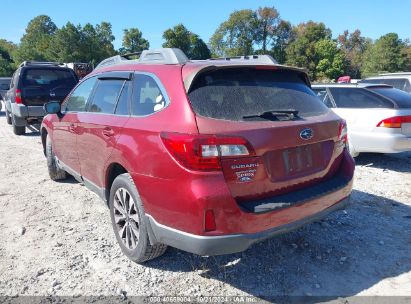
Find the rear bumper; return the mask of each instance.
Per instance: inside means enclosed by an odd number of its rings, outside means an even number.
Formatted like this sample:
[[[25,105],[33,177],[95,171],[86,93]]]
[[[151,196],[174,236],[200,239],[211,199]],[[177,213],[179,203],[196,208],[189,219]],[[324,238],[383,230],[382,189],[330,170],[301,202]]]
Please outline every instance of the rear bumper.
[[[11,110],[12,114],[20,118],[26,118],[30,117],[35,118],[41,118],[45,116],[45,112],[44,111],[43,106],[28,106],[21,104],[11,103]]]
[[[402,152],[411,151],[411,137],[402,134],[388,133],[371,133],[367,134],[353,134],[351,135],[354,146],[354,150],[357,152],[364,152],[387,153],[395,153]]]
[[[293,195],[294,200],[287,200],[287,206],[264,212],[245,210],[235,199],[230,191],[223,174],[218,173],[197,175],[190,174],[190,179],[185,180],[180,177],[168,179],[133,173],[131,174],[141,197],[147,217],[149,237],[151,244],[163,243],[183,250],[201,255],[216,255],[233,253],[245,250],[253,244],[278,234],[285,233],[312,221],[318,220],[335,210],[343,207],[351,193],[353,181],[354,162],[348,151],[344,148],[335,175],[344,177],[345,181],[344,185],[336,187],[327,187],[328,191],[318,191],[311,186],[315,195],[308,195],[303,199]],[[215,218],[216,230],[212,231],[205,231],[205,210],[213,210]],[[272,202],[277,203],[274,196]]]
[[[147,220],[150,225],[150,239],[152,243],[163,243],[182,250],[200,255],[207,256],[227,254],[241,252],[245,250],[255,243],[259,242],[277,235],[289,232],[299,228],[304,225],[323,218],[332,212],[344,208],[349,202],[350,198],[348,197],[339,202],[309,217],[304,218],[300,220],[263,231],[249,234],[236,234],[212,236],[201,236],[188,233],[172,228],[166,226],[159,223],[151,216],[147,214]]]

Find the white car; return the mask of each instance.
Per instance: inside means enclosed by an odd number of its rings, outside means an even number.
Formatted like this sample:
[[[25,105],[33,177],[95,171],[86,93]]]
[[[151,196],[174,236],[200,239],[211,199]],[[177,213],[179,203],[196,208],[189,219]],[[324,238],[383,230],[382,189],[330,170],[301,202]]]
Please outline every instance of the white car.
[[[349,146],[351,154],[355,157],[362,152],[389,153],[395,153],[407,151],[411,151],[411,95],[387,85],[360,83],[362,84],[321,84],[313,85],[312,88],[319,98],[338,115],[347,121]]]

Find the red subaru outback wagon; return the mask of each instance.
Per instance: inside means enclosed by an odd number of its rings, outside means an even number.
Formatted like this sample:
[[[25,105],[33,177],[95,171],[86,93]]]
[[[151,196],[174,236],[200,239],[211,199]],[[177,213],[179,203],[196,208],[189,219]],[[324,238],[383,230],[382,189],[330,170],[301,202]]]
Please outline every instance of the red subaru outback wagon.
[[[143,51],[138,60],[117,56],[106,59],[71,92],[61,105],[57,102],[50,102],[44,107],[48,114],[40,127],[50,178],[57,181],[70,174],[96,193],[108,203],[115,235],[123,252],[133,261],[143,262],[163,254],[167,245],[201,255],[218,255],[243,251],[255,242],[286,232],[323,217],[346,204],[352,188],[354,163],[346,148],[346,126],[344,121],[329,110],[312,92],[307,74],[303,70],[279,65],[269,56],[249,56],[198,61],[190,61],[178,48]]]

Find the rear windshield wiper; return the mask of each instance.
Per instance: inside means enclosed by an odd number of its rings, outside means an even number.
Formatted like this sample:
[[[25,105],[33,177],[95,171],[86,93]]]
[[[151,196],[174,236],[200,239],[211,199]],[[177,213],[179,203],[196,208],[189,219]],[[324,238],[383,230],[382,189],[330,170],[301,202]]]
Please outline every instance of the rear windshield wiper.
[[[296,118],[300,118],[298,116],[299,111],[297,110],[292,109],[288,109],[286,110],[272,110],[250,115],[243,116],[243,119],[258,118],[268,119],[287,120],[292,120]]]

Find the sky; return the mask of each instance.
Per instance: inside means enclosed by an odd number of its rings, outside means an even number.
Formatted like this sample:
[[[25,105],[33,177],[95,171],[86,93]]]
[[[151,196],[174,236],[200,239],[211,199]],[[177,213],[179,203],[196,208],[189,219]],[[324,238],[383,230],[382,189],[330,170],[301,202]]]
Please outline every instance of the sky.
[[[272,1],[264,0],[253,1],[237,0],[206,0],[200,1],[190,0],[158,0],[154,1],[128,0],[28,0],[0,0],[0,39],[5,39],[18,43],[29,21],[36,16],[43,14],[49,15],[59,28],[69,21],[77,25],[88,23],[97,24],[105,20],[112,24],[113,33],[116,38],[114,44],[115,48],[121,47],[122,32],[124,28],[138,27],[143,33],[143,37],[149,40],[151,48],[161,47],[163,41],[162,34],[166,29],[182,22],[189,30],[199,35],[207,43],[215,30],[223,21],[227,20],[231,12],[242,9],[256,9],[261,6],[275,6],[283,19],[295,24],[311,20],[324,23],[332,30],[334,38],[345,30],[360,29],[363,35],[375,39],[389,32],[397,32],[401,39],[411,39],[411,0],[339,0],[276,0]]]

